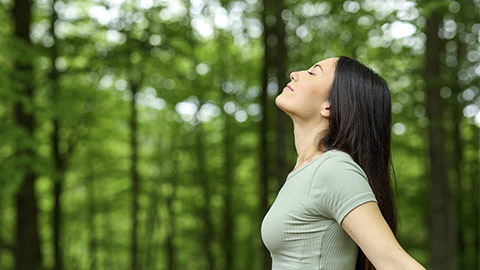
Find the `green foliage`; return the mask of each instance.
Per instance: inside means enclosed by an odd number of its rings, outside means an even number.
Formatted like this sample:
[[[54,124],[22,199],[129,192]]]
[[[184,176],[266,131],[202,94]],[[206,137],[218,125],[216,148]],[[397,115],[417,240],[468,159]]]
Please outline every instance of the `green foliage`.
[[[54,181],[57,177],[52,149],[53,120],[57,119],[60,127],[60,151],[67,160],[61,197],[61,244],[65,269],[127,269],[130,264],[130,244],[132,192],[130,182],[130,102],[133,98],[137,107],[140,187],[139,198],[138,256],[143,269],[167,269],[169,254],[173,254],[176,269],[209,269],[204,237],[206,229],[216,268],[224,268],[226,264],[224,241],[227,168],[231,170],[233,233],[234,269],[261,269],[260,206],[259,192],[258,135],[262,109],[259,104],[263,58],[261,3],[257,1],[56,1],[55,37],[49,32],[52,7],[45,1],[36,1],[31,35],[35,46],[31,48],[13,37],[11,20],[0,26],[0,133],[0,269],[14,269],[13,251],[7,248],[15,243],[15,197],[23,176],[22,165],[31,163],[38,174],[36,186],[44,269],[54,266],[52,222]],[[386,78],[391,88],[393,108],[393,159],[397,180],[395,193],[400,223],[399,239],[403,247],[424,265],[429,264],[428,233],[428,151],[423,69],[424,65],[425,17],[434,10],[442,14],[445,48],[442,60],[444,77],[438,79],[446,108],[442,124],[449,135],[446,139],[451,189],[454,198],[459,236],[458,247],[459,269],[478,269],[479,157],[479,34],[478,13],[478,2],[429,1],[402,1],[398,6],[381,0],[316,2],[288,0],[281,18],[269,19],[284,20],[288,52],[287,72],[305,68],[322,59],[339,55],[351,56],[362,60]],[[14,122],[14,106],[18,101],[36,116],[37,127],[33,139]],[[31,82],[37,91],[32,102],[19,91],[16,79]],[[14,61],[34,64],[34,79],[15,71]],[[274,115],[273,97],[280,86],[272,83],[267,110]],[[292,169],[296,158],[292,141],[288,141],[287,156]],[[13,1],[2,1],[7,4],[0,9],[0,17],[7,18]],[[34,156],[17,154],[23,149],[35,149]],[[267,138],[273,142],[276,137],[272,128]],[[210,225],[206,224],[205,212],[210,214]],[[132,94],[133,86],[138,86],[138,93]],[[59,54],[52,60],[53,48]],[[58,78],[52,78],[52,71],[58,72]],[[279,42],[267,36],[268,42]]]

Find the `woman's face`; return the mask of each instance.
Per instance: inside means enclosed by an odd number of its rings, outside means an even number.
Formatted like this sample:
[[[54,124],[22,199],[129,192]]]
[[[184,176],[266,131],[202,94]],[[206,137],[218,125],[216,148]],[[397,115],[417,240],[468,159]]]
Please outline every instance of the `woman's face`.
[[[328,118],[329,109],[328,94],[333,82],[338,58],[329,58],[315,64],[307,70],[293,72],[289,75],[291,80],[283,90],[281,94],[277,96],[275,102],[278,107],[292,117],[297,117],[303,120],[317,119],[319,117]]]

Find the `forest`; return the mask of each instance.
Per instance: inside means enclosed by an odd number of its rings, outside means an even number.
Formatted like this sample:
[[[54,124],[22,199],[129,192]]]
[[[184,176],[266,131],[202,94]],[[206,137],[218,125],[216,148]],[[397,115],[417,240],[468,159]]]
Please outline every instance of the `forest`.
[[[392,101],[392,156],[396,179],[394,192],[399,222],[398,239],[404,249],[428,269],[479,269],[480,99],[480,0],[129,0],[0,0],[0,77],[0,269],[32,270],[107,269],[235,269],[271,269],[271,258],[260,237],[261,222],[296,161],[292,124],[289,118],[275,106],[274,99],[288,82],[291,71],[306,69],[322,59],[343,55],[358,59],[384,77],[390,86]]]

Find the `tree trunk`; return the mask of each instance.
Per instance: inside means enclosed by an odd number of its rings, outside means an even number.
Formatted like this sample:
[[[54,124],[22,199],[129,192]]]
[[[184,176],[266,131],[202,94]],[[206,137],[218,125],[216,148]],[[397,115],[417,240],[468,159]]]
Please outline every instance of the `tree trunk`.
[[[206,160],[203,136],[202,124],[198,123],[196,127],[196,151],[197,173],[198,173],[197,177],[202,189],[203,195],[203,205],[200,210],[201,215],[201,219],[203,224],[202,241],[203,249],[206,254],[207,260],[207,264],[206,268],[211,270],[215,269],[215,264],[214,257],[212,251],[212,242],[213,230],[211,221],[210,204],[211,199],[210,190],[208,183],[205,160]]]
[[[213,234],[213,226],[211,220],[211,214],[210,210],[211,198],[210,189],[208,183],[208,178],[206,170],[206,163],[205,165],[206,156],[204,144],[203,128],[201,122],[199,122],[196,127],[195,133],[196,137],[196,145],[195,149],[196,151],[197,173],[197,178],[202,190],[204,200],[202,206],[200,210],[201,218],[203,224],[202,241],[203,249],[206,255],[207,259],[207,265],[204,269],[215,270],[215,261],[213,252],[212,248],[213,244],[212,242]]]
[[[448,172],[445,160],[445,136],[443,126],[443,116],[444,108],[441,96],[440,97],[441,80],[440,65],[441,67],[440,57],[442,50],[442,42],[438,35],[438,28],[442,17],[434,10],[429,16],[427,20],[426,29],[427,41],[426,46],[424,75],[426,83],[426,101],[427,115],[429,119],[428,133],[429,149],[430,171],[429,215],[430,239],[431,269],[456,269],[455,252],[455,234],[453,208],[449,186]]]
[[[262,76],[261,80],[262,84],[262,90],[259,103],[260,103],[262,110],[262,116],[259,128],[259,155],[260,177],[259,182],[260,186],[259,190],[260,202],[260,215],[262,220],[269,208],[268,193],[269,195],[269,166],[268,157],[269,147],[267,137],[267,133],[269,128],[268,89],[267,91],[269,76],[268,70],[269,66],[270,47],[268,43],[268,38],[271,31],[266,21],[268,14],[267,10],[269,6],[269,0],[263,0],[262,22],[264,26],[263,41],[264,51],[262,72]],[[266,270],[271,268],[271,257],[269,252],[263,244],[262,247],[262,269]]]
[[[281,14],[284,8],[283,0],[278,1],[268,0],[263,0],[262,22],[264,26],[263,42],[264,48],[264,60],[262,76],[262,92],[260,98],[260,104],[262,107],[262,120],[260,124],[260,137],[259,141],[260,147],[260,203],[262,217],[265,215],[269,207],[268,194],[269,196],[269,188],[270,168],[268,163],[269,155],[269,142],[267,138],[270,123],[269,114],[269,107],[271,106],[267,90],[270,77],[274,75],[278,84],[277,95],[281,92],[286,84],[288,77],[286,73],[287,49],[285,43],[285,25],[282,19]],[[276,136],[275,167],[276,189],[277,191],[282,187],[288,173],[288,168],[286,158],[286,138],[287,116],[280,110],[276,108],[276,126],[275,130]],[[263,269],[271,269],[271,257],[269,252],[265,247],[263,250]],[[274,24],[272,21],[270,18],[274,18]]]
[[[97,250],[98,244],[97,246],[96,231],[95,221],[96,213],[96,207],[95,203],[96,199],[95,188],[93,178],[94,180],[94,174],[92,173],[92,177],[88,177],[86,180],[87,202],[87,220],[88,242],[88,251],[89,265],[88,269],[93,270],[97,269]],[[91,165],[90,168],[94,168]]]
[[[456,218],[457,222],[456,231],[456,236],[458,249],[456,251],[457,256],[461,258],[464,251],[464,231],[462,228],[464,225],[464,215],[468,215],[468,213],[463,213],[464,205],[464,201],[463,194],[469,192],[464,188],[463,181],[463,157],[464,151],[463,138],[461,130],[461,125],[463,116],[462,114],[464,102],[456,102],[452,109],[453,109],[453,122],[454,124],[452,138],[454,146],[453,149],[452,158],[453,168],[455,173],[456,193],[454,197]],[[460,85],[455,85],[453,93],[453,97],[456,99],[460,93]],[[460,269],[466,269],[459,264]],[[464,262],[460,259],[460,263]]]
[[[224,120],[224,133],[223,137],[224,151],[224,181],[225,185],[224,202],[224,229],[223,244],[225,251],[225,269],[233,269],[234,243],[234,220],[233,201],[234,179],[234,172],[232,158],[232,150],[234,147],[233,143],[234,141],[232,134],[232,121],[230,116],[224,112],[223,114]]]
[[[480,166],[477,165],[480,163],[480,157],[477,155],[475,162],[470,165],[472,168],[470,177],[470,181],[471,193],[469,197],[471,198],[471,209],[476,209],[476,211],[472,211],[472,222],[471,226],[472,238],[472,242],[474,247],[472,259],[472,269],[479,269],[479,264],[478,255],[480,252],[480,241],[479,232],[478,228],[480,228],[480,211],[478,211],[480,203],[479,197],[480,193],[480,181],[477,180],[480,174]],[[473,137],[472,139],[474,147],[479,151],[480,137],[479,127],[472,125],[471,126]]]
[[[137,168],[138,160],[137,130],[137,109],[136,105],[135,96],[140,86],[138,83],[134,82],[131,85],[132,97],[130,105],[131,105],[130,132],[131,164],[130,162],[131,169],[130,173],[131,173],[132,200],[131,217],[131,248],[130,252],[131,260],[131,269],[135,270],[139,269],[138,256],[138,218],[139,206],[138,202],[139,194],[139,176]]]
[[[162,196],[160,193],[160,182],[155,181],[151,189],[147,189],[147,193],[149,198],[149,205],[146,219],[143,239],[145,247],[145,255],[142,266],[146,269],[152,269],[156,264],[155,258],[158,253],[157,246],[155,242],[156,238],[157,227],[162,223],[158,221],[160,220],[158,215],[159,211],[158,207],[160,203]]]
[[[223,110],[222,111],[223,123],[224,127],[223,132],[223,166],[224,170],[223,181],[224,185],[223,200],[224,204],[223,215],[223,246],[225,261],[224,269],[234,269],[234,257],[235,251],[234,234],[235,230],[233,205],[234,195],[234,167],[232,149],[235,149],[234,143],[235,141],[232,129],[234,126],[232,117]],[[226,71],[226,67],[231,60],[227,55],[223,54],[227,49],[224,33],[220,33],[218,40],[218,51],[223,53],[219,54],[220,69],[220,76],[224,82],[227,81],[228,76]],[[219,90],[221,94],[221,104],[224,105],[228,100],[228,94],[220,88]]]
[[[53,235],[54,257],[54,265],[53,269],[58,270],[63,270],[63,260],[61,244],[61,218],[62,214],[61,201],[61,195],[63,190],[63,186],[65,174],[65,168],[64,161],[60,155],[59,121],[56,118],[53,122],[54,128],[52,136],[52,149],[54,160],[54,166],[53,189],[54,204],[53,217]]]
[[[463,25],[463,27],[459,28],[454,39],[457,45],[457,66],[451,70],[452,90],[452,100],[454,104],[452,108],[453,114],[453,122],[454,130],[452,137],[454,148],[452,155],[453,159],[454,173],[455,192],[454,196],[455,200],[455,209],[457,224],[457,236],[458,242],[457,246],[458,266],[459,269],[479,269],[479,262],[478,258],[479,250],[474,247],[479,244],[478,237],[478,199],[475,204],[475,195],[478,198],[479,191],[478,186],[478,169],[476,174],[470,174],[469,167],[472,163],[474,168],[478,168],[478,159],[468,159],[468,149],[479,149],[478,144],[480,140],[471,138],[466,134],[470,133],[467,126],[474,127],[474,136],[479,134],[478,128],[473,124],[469,124],[463,115],[463,109],[468,103],[458,98],[467,87],[473,85],[478,84],[478,79],[466,85],[457,76],[463,65],[468,62],[467,56],[469,44],[465,41],[464,37],[465,33],[469,32],[475,21],[474,18],[478,18],[478,14],[473,1],[465,0],[459,0],[461,8],[455,15],[454,21],[459,25]]]
[[[282,94],[283,88],[287,83],[286,67],[287,57],[287,50],[285,42],[285,25],[281,16],[281,14],[284,9],[284,0],[279,0],[274,2],[276,23],[274,29],[277,40],[275,58],[274,56],[275,62],[272,62],[276,68],[276,76],[278,84],[278,94]],[[288,116],[278,108],[276,110],[277,117],[276,130],[276,168],[277,190],[280,190],[284,183],[289,172],[289,168],[287,164],[286,153],[286,133],[288,121]]]
[[[63,189],[63,185],[65,177],[65,161],[60,151],[60,122],[56,113],[55,112],[52,120],[53,124],[53,130],[51,136],[51,147],[54,167],[53,182],[53,189],[54,207],[52,216],[53,232],[54,262],[53,270],[64,270],[61,243],[61,219],[62,215],[61,200],[61,196]],[[52,89],[51,96],[51,100],[52,108],[55,108],[58,101],[58,83],[60,75],[54,64],[58,57],[57,41],[55,34],[55,23],[58,17],[54,7],[56,2],[55,0],[51,2],[52,12],[50,24],[50,35],[53,37],[54,41],[53,45],[50,50],[50,60],[52,64],[52,68],[49,74],[50,84]]]
[[[457,66],[452,71],[450,78],[452,81],[452,98],[449,100],[453,101],[452,107],[453,125],[453,130],[452,135],[450,138],[453,142],[452,162],[454,174],[454,178],[452,182],[456,184],[453,188],[453,202],[455,206],[456,232],[457,245],[456,254],[459,263],[458,266],[461,269],[467,269],[467,266],[461,265],[464,263],[463,256],[465,249],[464,234],[465,230],[465,221],[469,214],[464,212],[464,194],[470,192],[466,189],[465,191],[463,170],[465,161],[463,160],[464,152],[464,137],[462,133],[463,111],[465,104],[466,103],[458,99],[463,87],[457,78],[457,74],[461,67],[462,62],[466,61],[465,57],[466,51],[461,39],[459,37],[458,33],[455,39],[458,45],[457,50]],[[458,22],[460,18],[456,18],[457,23]]]
[[[14,106],[14,119],[15,123],[26,131],[26,140],[30,141],[27,148],[15,149],[19,160],[28,160],[25,164],[21,164],[19,170],[23,171],[22,181],[16,196],[16,216],[17,222],[16,226],[15,261],[15,269],[22,270],[26,269],[33,270],[40,269],[42,262],[38,229],[37,213],[38,213],[35,191],[35,184],[37,177],[31,164],[35,162],[35,151],[31,145],[34,139],[35,125],[34,113],[32,112],[34,92],[32,59],[24,59],[21,61],[14,59],[15,79],[18,85],[17,92],[26,102],[16,102]],[[29,36],[31,19],[32,15],[31,10],[32,2],[28,0],[16,0],[12,12],[12,16],[14,20],[14,35],[17,40],[19,48],[27,50],[25,55],[29,55],[28,51],[32,45]]]
[[[166,238],[167,269],[168,270],[172,270],[177,269],[176,264],[176,251],[174,243],[176,229],[176,225],[175,212],[173,207],[173,203],[176,197],[177,186],[178,164],[178,157],[175,152],[175,148],[173,146],[171,152],[172,160],[172,170],[171,175],[169,178],[172,189],[166,196],[166,204],[168,215],[168,226]],[[172,135],[171,138],[175,138]],[[173,145],[173,143],[170,144]]]

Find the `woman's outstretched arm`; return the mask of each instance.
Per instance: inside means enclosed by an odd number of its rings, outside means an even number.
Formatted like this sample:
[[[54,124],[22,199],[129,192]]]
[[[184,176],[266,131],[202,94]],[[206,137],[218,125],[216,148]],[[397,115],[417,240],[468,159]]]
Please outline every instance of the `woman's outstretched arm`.
[[[378,206],[375,202],[369,202],[355,208],[343,219],[341,226],[358,245],[377,270],[390,269],[426,269],[409,255],[405,252],[396,239],[382,215]]]

